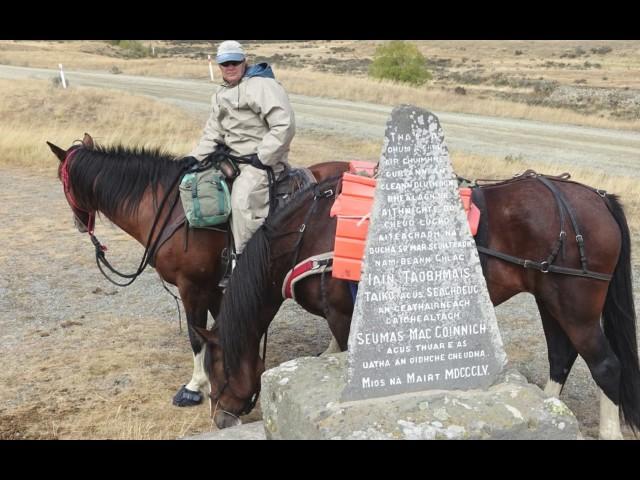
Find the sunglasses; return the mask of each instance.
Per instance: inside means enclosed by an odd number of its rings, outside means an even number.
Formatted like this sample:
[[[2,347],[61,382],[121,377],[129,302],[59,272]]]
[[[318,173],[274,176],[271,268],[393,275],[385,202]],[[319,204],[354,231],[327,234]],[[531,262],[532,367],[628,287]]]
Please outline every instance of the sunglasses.
[[[237,66],[244,62],[242,61],[229,61],[225,62],[218,64],[223,67],[236,66]]]

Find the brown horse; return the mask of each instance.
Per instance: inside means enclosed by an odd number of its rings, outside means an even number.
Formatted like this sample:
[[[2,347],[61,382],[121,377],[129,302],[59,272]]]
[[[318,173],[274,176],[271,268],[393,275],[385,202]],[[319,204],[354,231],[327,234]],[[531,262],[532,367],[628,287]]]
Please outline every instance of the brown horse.
[[[188,160],[176,160],[173,156],[143,149],[128,149],[121,146],[107,148],[95,145],[91,137],[85,133],[82,143],[65,150],[46,142],[60,161],[58,175],[63,183],[65,194],[74,215],[76,225],[81,232],[89,232],[98,252],[101,246],[93,234],[96,211],[101,213],[147,248],[154,246],[157,240],[162,242],[159,248],[151,248],[148,259],[163,280],[177,287],[186,313],[188,326],[206,327],[208,311],[215,318],[218,312],[222,296],[218,283],[224,271],[220,256],[226,245],[226,231],[220,230],[178,228],[171,233],[173,221],[183,212],[181,204],[177,200],[177,182],[189,166]],[[202,393],[208,381],[203,369],[201,345],[193,332],[193,328],[189,328],[189,337],[194,357],[194,370],[191,380],[179,389],[173,400],[176,406],[196,405],[202,402]],[[348,166],[346,162],[328,162],[309,167],[318,181],[347,170]],[[129,276],[130,284],[147,264],[146,254],[137,273]],[[175,198],[175,203],[159,201],[164,198]]]
[[[640,382],[634,306],[632,296],[629,229],[622,208],[616,196],[568,180],[564,177],[547,177],[528,172],[515,179],[474,189],[474,202],[481,207],[483,220],[476,239],[492,304],[498,305],[521,291],[534,294],[539,309],[547,342],[550,373],[545,393],[558,397],[578,354],[584,358],[601,393],[600,437],[621,438],[619,412],[620,406],[626,422],[634,431],[640,426]],[[340,188],[339,180],[332,179],[301,193],[284,209],[266,223],[251,240],[235,270],[213,330],[197,329],[206,345],[205,367],[211,386],[211,406],[217,426],[223,427],[237,423],[237,416],[251,411],[260,390],[260,377],[265,365],[259,354],[260,341],[283,301],[281,287],[286,274],[297,261],[332,250],[337,221],[328,215],[336,190]],[[307,277],[298,283],[296,299],[308,311],[325,317],[341,349],[346,350],[353,305],[348,283],[324,274]]]

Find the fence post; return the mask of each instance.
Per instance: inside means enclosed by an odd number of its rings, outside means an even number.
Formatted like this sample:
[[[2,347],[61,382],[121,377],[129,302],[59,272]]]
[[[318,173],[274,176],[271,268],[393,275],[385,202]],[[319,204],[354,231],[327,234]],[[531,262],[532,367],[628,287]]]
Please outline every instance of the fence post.
[[[211,55],[208,55],[209,66],[210,78],[213,83],[214,80],[213,69],[211,59]]]
[[[67,86],[63,70],[62,64],[59,64],[60,74],[60,76],[63,88],[67,89]]]

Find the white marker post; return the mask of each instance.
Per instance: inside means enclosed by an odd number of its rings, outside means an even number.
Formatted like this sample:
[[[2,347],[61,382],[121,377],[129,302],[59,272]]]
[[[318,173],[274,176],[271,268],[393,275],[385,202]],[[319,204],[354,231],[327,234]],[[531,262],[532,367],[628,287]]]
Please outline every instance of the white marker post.
[[[62,64],[59,64],[60,74],[60,76],[63,88],[67,89],[67,86],[63,70]]]
[[[210,78],[213,83],[214,80],[213,69],[211,59],[211,55],[208,55],[209,66]]]
[[[156,46],[152,45],[152,56],[155,57],[155,47]]]

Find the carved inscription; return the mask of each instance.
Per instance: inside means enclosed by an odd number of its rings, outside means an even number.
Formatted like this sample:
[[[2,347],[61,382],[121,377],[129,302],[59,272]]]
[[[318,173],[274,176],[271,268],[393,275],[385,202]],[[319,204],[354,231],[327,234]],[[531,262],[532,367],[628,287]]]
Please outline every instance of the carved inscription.
[[[491,384],[506,362],[493,308],[490,302],[475,246],[459,196],[457,181],[450,163],[442,129],[434,114],[408,106],[395,108],[387,127],[366,248],[364,269],[356,302],[349,341],[348,385],[342,395],[346,401],[430,389],[459,389],[482,388]]]

